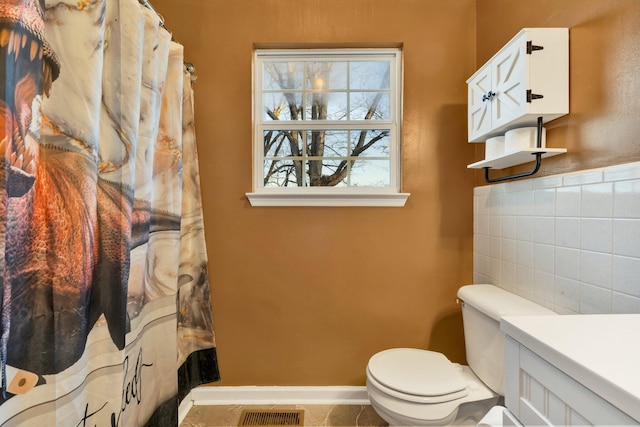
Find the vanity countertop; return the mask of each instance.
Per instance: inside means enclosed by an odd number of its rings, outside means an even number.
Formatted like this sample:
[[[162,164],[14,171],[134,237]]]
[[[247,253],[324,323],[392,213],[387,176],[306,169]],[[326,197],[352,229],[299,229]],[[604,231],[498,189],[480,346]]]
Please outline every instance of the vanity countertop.
[[[505,333],[615,406],[640,422],[640,314],[583,314],[579,315],[534,316],[506,316],[501,319],[501,328]]]

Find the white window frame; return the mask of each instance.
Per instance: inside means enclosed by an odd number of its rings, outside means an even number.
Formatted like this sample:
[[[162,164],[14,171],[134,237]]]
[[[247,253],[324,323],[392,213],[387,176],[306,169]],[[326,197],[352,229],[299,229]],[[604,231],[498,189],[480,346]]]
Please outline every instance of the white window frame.
[[[245,193],[252,206],[388,206],[403,207],[410,193],[401,193],[401,149],[402,97],[402,51],[396,48],[337,49],[255,49],[253,61],[253,123],[254,131],[253,162],[253,192]],[[389,120],[351,120],[347,121],[315,120],[287,121],[287,128],[307,130],[314,129],[378,129],[382,126],[390,131],[390,155],[391,183],[390,187],[264,187],[263,182],[264,143],[263,131],[270,129],[281,130],[283,126],[276,121],[264,120],[263,89],[263,62],[283,59],[293,61],[310,60],[317,59],[343,61],[347,60],[380,59],[390,60],[390,84],[391,92]]]

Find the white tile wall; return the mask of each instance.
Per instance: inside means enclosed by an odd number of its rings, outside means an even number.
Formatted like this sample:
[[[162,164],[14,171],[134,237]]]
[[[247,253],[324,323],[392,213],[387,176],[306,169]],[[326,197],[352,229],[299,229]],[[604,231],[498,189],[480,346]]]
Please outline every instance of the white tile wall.
[[[640,313],[640,162],[561,175],[509,182],[488,186],[476,187],[474,195],[474,283],[491,283],[523,296],[560,313]]]

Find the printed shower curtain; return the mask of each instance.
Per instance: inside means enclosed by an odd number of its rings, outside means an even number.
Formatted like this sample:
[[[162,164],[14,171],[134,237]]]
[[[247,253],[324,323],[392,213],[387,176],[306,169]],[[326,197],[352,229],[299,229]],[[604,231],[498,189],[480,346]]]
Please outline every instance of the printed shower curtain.
[[[0,328],[0,363],[1,369],[0,426],[177,426],[177,406],[193,386],[218,379],[193,121],[192,76],[184,70],[183,49],[160,24],[158,16],[134,0],[0,0],[0,156],[0,251],[1,305]]]

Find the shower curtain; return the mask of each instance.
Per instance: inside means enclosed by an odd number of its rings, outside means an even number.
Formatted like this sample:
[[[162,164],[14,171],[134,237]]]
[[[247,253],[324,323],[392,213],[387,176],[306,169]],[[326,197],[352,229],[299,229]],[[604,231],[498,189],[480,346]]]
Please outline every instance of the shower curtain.
[[[182,48],[161,25],[158,15],[133,0],[0,0],[0,147],[0,251],[1,308],[0,317],[0,363],[2,379],[0,398],[0,426],[177,426],[179,403],[194,386],[219,379],[212,315],[193,119],[192,76],[185,70]]]

